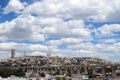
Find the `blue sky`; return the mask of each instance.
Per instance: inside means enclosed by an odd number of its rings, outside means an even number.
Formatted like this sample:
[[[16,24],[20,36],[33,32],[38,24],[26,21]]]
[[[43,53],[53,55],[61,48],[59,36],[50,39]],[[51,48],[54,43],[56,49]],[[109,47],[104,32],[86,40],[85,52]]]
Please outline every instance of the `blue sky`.
[[[109,0],[90,0],[92,1],[86,0],[54,0],[0,0],[0,55],[1,55],[0,59],[10,58],[10,49],[15,48],[16,50],[17,56],[22,56],[24,51],[26,51],[28,55],[45,55],[49,53],[50,51],[53,56],[60,56],[75,57],[73,56],[82,57],[97,57],[105,59],[112,61],[120,61],[119,56],[120,58],[120,19],[119,15],[120,11],[120,1],[118,0],[114,0],[110,2]]]

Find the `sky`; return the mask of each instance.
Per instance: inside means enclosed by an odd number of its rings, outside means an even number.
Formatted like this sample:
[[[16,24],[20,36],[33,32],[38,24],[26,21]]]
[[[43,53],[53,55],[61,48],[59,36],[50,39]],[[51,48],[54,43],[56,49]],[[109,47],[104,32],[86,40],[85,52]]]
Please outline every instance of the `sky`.
[[[0,0],[0,59],[4,59],[9,58],[11,54],[10,51],[12,49],[16,49],[16,55],[21,57],[24,53],[24,51],[29,55],[47,55],[48,53],[54,56],[69,57],[96,57],[104,59],[115,62],[119,62],[120,60],[120,6],[120,0]]]

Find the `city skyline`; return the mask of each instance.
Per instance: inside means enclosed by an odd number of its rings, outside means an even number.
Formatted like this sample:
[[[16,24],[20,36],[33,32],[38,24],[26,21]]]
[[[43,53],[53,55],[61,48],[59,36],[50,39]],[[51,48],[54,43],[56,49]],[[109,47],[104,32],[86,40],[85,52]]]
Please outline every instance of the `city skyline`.
[[[120,60],[120,20],[119,16],[120,10],[120,0],[115,0],[111,1],[107,0],[90,0],[92,1],[86,0],[61,0],[63,1],[57,0],[0,0],[0,56],[1,54],[0,59],[9,58],[11,54],[10,51],[12,49],[16,49],[16,55],[19,56],[23,55],[25,50],[28,55],[47,55],[49,52],[52,56],[53,55],[68,57],[96,57],[104,59],[111,61],[115,61],[119,62]]]

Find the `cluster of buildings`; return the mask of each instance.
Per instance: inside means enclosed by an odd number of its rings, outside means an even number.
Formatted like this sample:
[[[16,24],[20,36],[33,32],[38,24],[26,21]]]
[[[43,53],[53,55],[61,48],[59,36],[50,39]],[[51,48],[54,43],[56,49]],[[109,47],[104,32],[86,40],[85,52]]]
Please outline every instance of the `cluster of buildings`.
[[[3,69],[1,68],[16,69],[21,69],[26,72],[26,76],[29,77],[32,75],[32,77],[37,76],[39,76],[36,74],[45,73],[43,74],[48,74],[53,76],[60,75],[58,76],[70,77],[76,80],[81,78],[81,75],[87,75],[91,73],[92,74],[96,75],[96,77],[100,77],[105,78],[107,74],[108,75],[112,77],[113,78],[114,78],[120,75],[120,64],[118,63],[113,63],[109,61],[107,61],[103,59],[98,58],[84,57],[67,57],[51,56],[50,54],[46,56],[29,56],[25,55],[22,57],[17,58],[15,57],[16,53],[15,54],[15,49],[12,49],[11,52],[11,58],[0,62],[0,68]]]

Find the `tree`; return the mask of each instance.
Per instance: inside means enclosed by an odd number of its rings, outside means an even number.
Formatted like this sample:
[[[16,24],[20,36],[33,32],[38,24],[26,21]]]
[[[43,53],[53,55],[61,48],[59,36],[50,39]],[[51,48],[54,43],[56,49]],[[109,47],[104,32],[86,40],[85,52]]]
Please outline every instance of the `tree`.
[[[18,71],[17,69],[14,73],[16,74],[14,74],[15,76],[24,77],[25,76],[25,72],[23,72],[20,68]]]
[[[20,77],[21,77],[25,76],[25,72],[23,72],[23,71],[19,69],[20,70],[15,70],[7,69],[3,68],[5,69],[0,69],[0,76],[3,77],[11,77],[9,76],[14,75]]]
[[[42,77],[45,77],[45,74],[44,73],[40,73],[41,78]]]
[[[56,77],[56,80],[61,80],[61,77]]]

